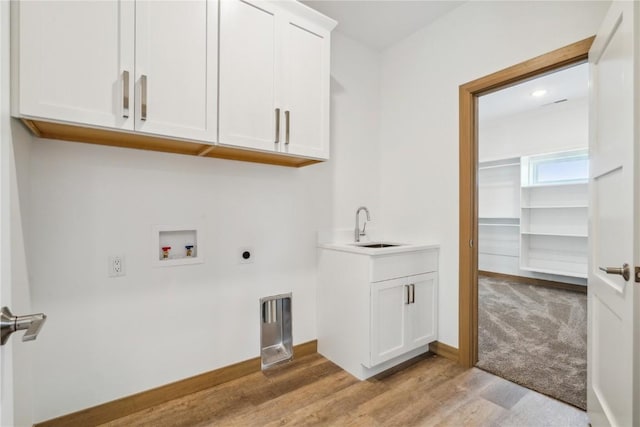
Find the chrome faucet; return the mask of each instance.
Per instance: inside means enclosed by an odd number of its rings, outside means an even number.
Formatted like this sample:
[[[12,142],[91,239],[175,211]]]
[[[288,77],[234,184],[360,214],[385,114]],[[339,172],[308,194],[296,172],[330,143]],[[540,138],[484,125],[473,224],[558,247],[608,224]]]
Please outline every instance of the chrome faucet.
[[[365,236],[366,234],[366,221],[361,232],[359,224],[359,217],[360,211],[364,210],[366,214],[367,221],[370,221],[370,217],[369,210],[365,207],[363,206],[358,208],[356,212],[354,236],[355,240],[355,242],[360,242],[360,236]]]

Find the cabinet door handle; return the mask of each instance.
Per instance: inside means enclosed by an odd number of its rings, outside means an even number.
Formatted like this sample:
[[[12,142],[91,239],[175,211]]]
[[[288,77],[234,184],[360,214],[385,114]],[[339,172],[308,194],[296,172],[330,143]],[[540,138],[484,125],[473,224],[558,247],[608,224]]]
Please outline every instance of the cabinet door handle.
[[[129,72],[124,69],[122,76],[123,91],[122,118],[129,118]]]
[[[404,285],[404,286],[406,290],[406,295],[405,304],[407,305],[411,303],[411,294],[410,285]]]
[[[290,111],[285,111],[285,144],[288,145],[290,141]]]
[[[410,299],[410,303],[415,303],[415,285],[413,284],[411,284],[409,285],[410,289],[410,294],[411,298]]]
[[[276,107],[275,112],[275,143],[279,143],[280,141],[280,109]]]
[[[140,119],[143,121],[147,121],[147,77],[146,75],[142,75],[140,79],[141,83],[141,115]]]

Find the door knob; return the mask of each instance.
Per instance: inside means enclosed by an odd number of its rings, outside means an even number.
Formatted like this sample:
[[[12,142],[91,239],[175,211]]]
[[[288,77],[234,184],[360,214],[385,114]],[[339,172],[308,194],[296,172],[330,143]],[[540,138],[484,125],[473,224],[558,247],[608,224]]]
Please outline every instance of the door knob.
[[[1,332],[0,345],[4,345],[12,333],[21,330],[26,330],[26,331],[21,341],[28,341],[35,340],[39,333],[46,319],[46,315],[42,313],[34,314],[23,316],[14,316],[8,307],[2,307],[0,314],[0,328]]]
[[[623,276],[624,280],[628,281],[630,277],[630,271],[629,264],[626,263],[625,262],[621,268],[617,267],[599,267],[600,270],[605,272],[608,274],[615,274]]]

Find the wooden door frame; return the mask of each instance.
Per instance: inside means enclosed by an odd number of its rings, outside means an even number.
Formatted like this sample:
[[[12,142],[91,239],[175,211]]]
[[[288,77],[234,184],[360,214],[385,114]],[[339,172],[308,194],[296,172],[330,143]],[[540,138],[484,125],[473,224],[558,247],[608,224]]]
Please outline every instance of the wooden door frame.
[[[478,215],[477,192],[477,98],[481,95],[500,89],[531,78],[588,60],[588,52],[595,37],[585,39],[497,72],[464,84],[459,87],[459,212],[459,362],[465,367],[469,368],[475,365],[478,359],[478,256],[477,243],[478,239],[477,224]]]

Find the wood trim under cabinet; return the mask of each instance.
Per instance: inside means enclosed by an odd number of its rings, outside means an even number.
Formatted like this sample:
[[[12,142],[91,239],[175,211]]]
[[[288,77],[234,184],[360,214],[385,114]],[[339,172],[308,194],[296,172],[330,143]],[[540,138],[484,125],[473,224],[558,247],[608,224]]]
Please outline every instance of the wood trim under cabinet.
[[[429,351],[447,359],[457,362],[459,361],[459,353],[458,348],[453,347],[443,343],[436,341],[429,344]]]
[[[160,404],[178,398],[210,388],[217,385],[261,371],[261,359],[257,357],[225,367],[139,393],[59,417],[34,424],[34,427],[55,427],[59,426],[72,427],[82,427],[99,425]],[[296,358],[313,354],[317,352],[317,339],[294,346],[293,351]]]
[[[519,283],[539,286],[572,291],[587,294],[587,286],[542,279],[520,276],[506,274],[494,272],[485,271],[479,270],[479,276],[484,276]]]
[[[478,308],[477,285],[478,259],[477,242],[478,238],[477,223],[478,214],[477,201],[477,184],[476,180],[477,170],[477,97],[530,78],[561,69],[587,60],[589,49],[595,37],[590,37],[585,39],[464,84],[459,87],[459,242],[459,344],[460,364],[470,368],[476,364],[478,356]]]
[[[217,158],[292,167],[302,167],[321,162],[321,160],[304,158],[276,153],[254,151],[238,148],[227,147],[197,142],[172,139],[156,136],[103,129],[85,127],[74,125],[21,118],[22,123],[36,136],[43,138],[110,146],[206,157]]]

